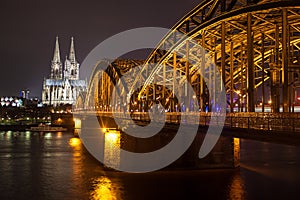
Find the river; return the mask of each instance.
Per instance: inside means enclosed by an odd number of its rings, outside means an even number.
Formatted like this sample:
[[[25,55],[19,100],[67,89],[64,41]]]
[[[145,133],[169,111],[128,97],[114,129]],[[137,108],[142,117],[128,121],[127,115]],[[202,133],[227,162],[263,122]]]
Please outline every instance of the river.
[[[241,140],[241,167],[235,170],[225,169],[203,170],[166,170],[148,173],[134,174],[104,170],[100,163],[89,154],[81,143],[80,139],[76,138],[70,133],[49,133],[15,132],[0,132],[0,200],[13,199],[40,199],[59,200],[90,199],[113,200],[133,200],[176,199],[300,199],[300,147],[268,143],[249,140]]]

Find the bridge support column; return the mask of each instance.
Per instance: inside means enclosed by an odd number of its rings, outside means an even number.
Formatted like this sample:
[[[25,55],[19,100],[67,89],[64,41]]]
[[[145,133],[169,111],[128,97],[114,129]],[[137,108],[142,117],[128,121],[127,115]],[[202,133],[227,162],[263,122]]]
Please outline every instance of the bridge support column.
[[[164,61],[163,66],[163,83],[162,94],[162,98],[166,103],[166,94],[165,96],[166,88],[166,64]]]
[[[221,25],[221,75],[224,86],[225,87],[226,83],[225,68],[226,55],[225,48],[225,37],[226,33],[225,26],[225,22],[223,21]],[[223,91],[227,90],[225,89],[227,88],[222,88]]]
[[[279,62],[279,27],[277,24],[275,27],[275,42],[274,57],[272,58],[271,75],[271,96],[272,112],[276,112],[275,113],[279,112],[280,108],[280,104],[279,85],[280,79],[279,70],[279,66],[278,68]]]
[[[155,111],[154,107],[155,108],[154,106],[156,105],[156,83],[155,85],[156,81],[156,77],[154,74],[153,88],[153,111]]]
[[[262,50],[261,48],[262,62],[261,60],[262,66],[261,65],[262,69],[262,112],[266,111],[265,110],[264,108],[265,102],[265,79],[264,81],[265,77],[265,65],[264,67],[265,63],[265,57],[264,53],[265,49],[264,42],[264,33],[261,34]]]
[[[188,87],[190,83],[189,63],[189,42],[187,39],[186,44],[186,61],[185,65],[186,69],[185,68],[186,74],[186,84],[185,88],[186,92],[185,96],[186,102],[186,112],[189,112],[191,109],[190,103],[191,105],[190,93],[193,91],[189,91],[189,87]],[[187,21],[187,24],[186,31],[189,32],[189,21]]]
[[[214,95],[216,99],[216,88],[220,86],[217,86],[217,84],[224,83],[224,87],[225,87],[224,89],[226,90],[225,83],[225,81],[221,82],[217,81],[220,77],[217,77],[217,69],[218,71],[217,65],[215,65],[214,76],[214,87],[215,85],[214,91]],[[215,50],[214,57],[214,63],[216,64],[218,61],[218,54]],[[211,41],[214,41],[214,47],[216,48],[218,44],[217,39],[215,36],[214,39]]]
[[[199,90],[199,95],[200,99],[199,106],[201,110],[201,111],[205,111],[205,108],[204,103],[205,105],[204,97],[205,93],[204,92],[205,83],[204,78],[205,74],[205,38],[203,33],[202,38],[202,42],[201,57],[201,61],[200,74],[201,74],[199,78],[200,84]],[[216,64],[216,61],[215,62]]]
[[[172,109],[173,112],[177,112],[176,102],[175,98],[176,100],[176,93],[175,95],[176,87],[176,81],[177,75],[176,77],[177,63],[177,59],[176,52],[173,52],[173,71],[174,69],[173,74],[173,94]],[[177,98],[179,98],[178,96]]]
[[[233,98],[234,88],[234,84],[233,80],[234,81],[233,77],[234,69],[233,71],[234,64],[234,60],[233,62],[234,58],[233,47],[233,43],[231,40],[230,51],[230,112],[234,112],[234,105]]]
[[[245,61],[244,54],[244,44],[242,43],[240,47],[240,52],[241,50],[240,57],[241,63],[241,67],[240,67],[241,69],[239,74],[240,78],[240,90],[238,94],[238,112],[243,112],[244,97],[243,96],[245,88],[244,79],[245,81],[244,76],[244,61],[245,63],[244,59]]]
[[[252,15],[253,14],[249,13],[247,15],[247,51],[248,57],[247,76],[247,89],[248,93],[247,98],[247,106],[248,112],[253,112],[255,111],[254,100],[254,73],[253,54],[253,40],[252,21]]]
[[[288,9],[284,8],[282,10],[283,14],[282,12],[282,76],[283,94],[283,112],[288,112],[289,110],[289,103],[288,84],[288,54],[287,50],[288,50],[287,46],[288,42],[287,43],[288,37],[287,28],[287,10]]]

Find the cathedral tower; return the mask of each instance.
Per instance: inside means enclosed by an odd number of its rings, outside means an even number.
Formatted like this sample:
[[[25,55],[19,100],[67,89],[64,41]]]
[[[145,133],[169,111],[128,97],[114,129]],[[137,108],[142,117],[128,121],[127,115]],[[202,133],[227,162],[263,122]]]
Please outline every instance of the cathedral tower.
[[[60,58],[60,54],[58,38],[57,36],[55,45],[53,58],[51,64],[51,73],[49,79],[44,79],[43,86],[42,96],[42,100],[43,104],[46,104],[56,106],[63,104],[75,104],[76,100],[79,93],[86,91],[86,84],[85,80],[79,80],[79,64],[76,60],[75,53],[74,40],[72,36],[69,55],[66,59],[64,65],[64,71],[62,69],[62,64]]]
[[[71,80],[78,80],[79,78],[79,64],[76,60],[75,54],[74,39],[75,38],[71,37],[71,42],[70,47],[69,58],[66,58],[65,63],[65,70],[64,74],[65,78],[69,78]]]
[[[55,45],[53,58],[51,64],[51,71],[50,78],[53,79],[62,79],[62,64],[60,58],[60,51],[59,46],[58,37],[56,37],[56,41]]]

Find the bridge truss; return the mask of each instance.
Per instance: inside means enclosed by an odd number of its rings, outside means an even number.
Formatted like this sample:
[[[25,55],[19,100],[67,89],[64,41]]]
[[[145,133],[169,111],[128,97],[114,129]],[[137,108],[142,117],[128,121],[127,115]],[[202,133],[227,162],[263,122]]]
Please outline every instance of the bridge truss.
[[[146,110],[153,104],[158,101],[171,111],[179,111],[178,98],[182,98],[186,105],[190,105],[191,99],[186,98],[190,92],[183,83],[185,79],[191,84],[195,93],[194,97],[199,101],[201,110],[211,107],[214,100],[209,99],[207,85],[214,80],[211,76],[217,74],[206,67],[211,64],[207,62],[208,58],[216,65],[221,74],[227,96],[228,110],[233,112],[237,104],[239,111],[254,112],[256,106],[260,104],[264,113],[266,103],[270,104],[273,112],[279,112],[281,105],[284,112],[292,111],[296,99],[295,92],[300,85],[300,1],[264,0],[205,0],[183,17],[161,41],[144,62],[131,60],[117,60],[111,63],[105,75],[101,75],[101,80],[97,79],[101,72],[95,71],[89,90],[94,91],[96,103],[88,98],[86,105],[107,106],[112,106],[110,100],[112,94],[111,89],[122,74],[135,66],[143,64],[142,68],[134,74],[134,80],[128,80],[130,87],[118,92],[119,94],[126,92],[130,98],[131,105],[127,105],[127,109]],[[177,88],[180,92],[180,97],[175,97],[172,92]],[[136,90],[133,86],[139,83],[144,83],[144,86]],[[206,50],[201,52],[193,47],[201,45]],[[192,42],[182,38],[181,34],[193,39]],[[125,105],[125,99],[121,102],[112,102],[116,104]],[[204,81],[203,75],[208,77],[208,83]],[[187,110],[196,109],[188,106]],[[192,57],[194,62],[187,61]],[[203,70],[199,74],[199,69]]]

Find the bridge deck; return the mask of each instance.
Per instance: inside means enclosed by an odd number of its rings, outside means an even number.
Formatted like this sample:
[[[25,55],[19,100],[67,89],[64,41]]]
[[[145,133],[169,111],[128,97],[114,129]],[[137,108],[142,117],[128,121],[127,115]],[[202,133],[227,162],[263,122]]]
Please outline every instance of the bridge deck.
[[[180,123],[189,124],[199,124],[199,129],[206,129],[210,125],[220,125],[224,124],[222,135],[229,135],[240,138],[245,138],[289,144],[296,145],[300,145],[300,113],[231,113],[227,113],[226,116],[225,121],[222,122],[222,116],[216,115],[218,114],[193,112],[187,113],[166,113],[166,121],[168,128],[176,128]],[[149,114],[145,112],[135,112],[130,114],[131,118],[139,124],[147,124],[150,120]],[[105,112],[85,111],[83,112],[77,112],[77,114],[88,115],[94,115],[113,118],[112,112]],[[123,117],[123,113],[115,113],[115,117]],[[194,120],[196,115],[200,115],[199,122]],[[214,121],[214,124],[211,122]],[[215,120],[211,119],[215,118]]]
[[[224,123],[224,127],[236,128],[243,129],[249,129],[273,131],[296,132],[300,132],[300,113],[248,113],[227,113],[226,118]],[[183,113],[175,112],[177,113],[168,112],[166,114],[166,122],[171,124],[188,123],[198,124],[204,126],[212,125],[213,118],[215,119],[214,122],[218,124],[222,124],[222,116],[216,114],[201,112],[197,112]],[[144,112],[136,112],[129,114],[133,120],[144,121],[150,121],[150,117],[148,113]],[[79,114],[83,114],[103,116],[112,117],[112,112],[107,112],[84,111],[75,113]],[[193,120],[197,114],[200,116],[199,122]],[[114,116],[122,116],[122,113],[115,113]]]

